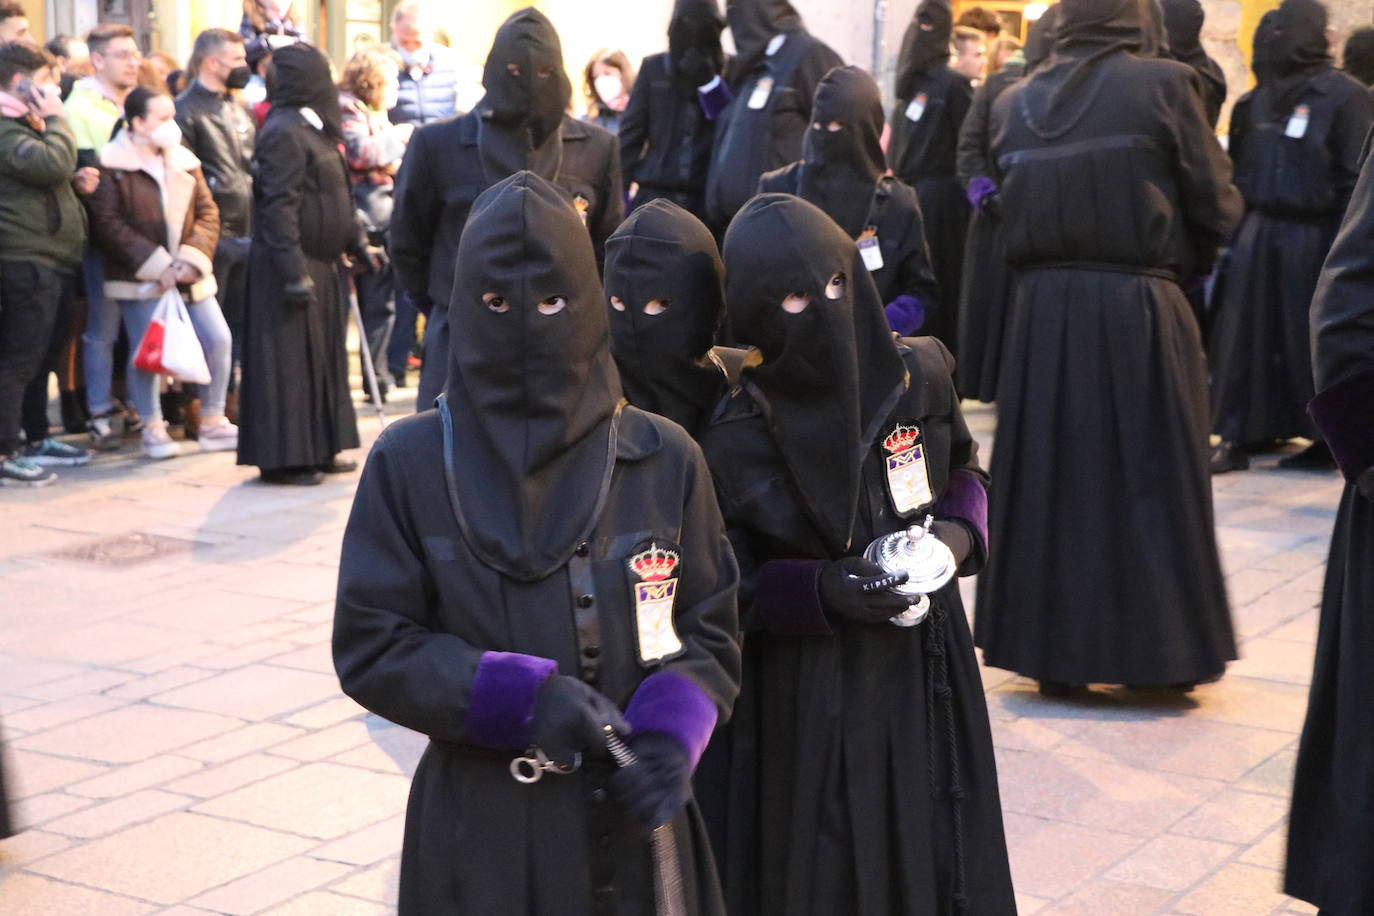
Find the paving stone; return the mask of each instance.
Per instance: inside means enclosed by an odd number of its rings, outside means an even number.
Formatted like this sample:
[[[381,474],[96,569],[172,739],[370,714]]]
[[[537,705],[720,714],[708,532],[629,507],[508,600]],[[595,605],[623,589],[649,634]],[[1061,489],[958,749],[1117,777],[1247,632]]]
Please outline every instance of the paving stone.
[[[108,834],[133,824],[151,820],[158,816],[188,806],[192,800],[187,797],[157,790],[144,790],[78,811],[45,824],[45,829],[58,834],[81,838],[91,838]]]
[[[18,748],[114,763],[130,763],[139,761],[230,730],[242,723],[238,720],[209,713],[159,707],[147,704],[134,704],[69,725],[20,739],[14,743]]]
[[[167,786],[168,790],[203,799],[219,796],[298,766],[295,761],[261,754],[252,754],[221,765],[208,768],[186,778],[177,780]]]
[[[236,669],[286,653],[295,648],[293,643],[280,640],[266,639],[209,655],[195,661],[194,665],[213,671],[227,671]]]
[[[269,658],[270,664],[313,671],[333,676],[335,675],[331,645],[328,639]]]
[[[7,869],[12,869],[52,854],[73,844],[70,838],[35,829],[27,829],[14,836],[0,842],[0,890],[4,885],[4,875]],[[4,905],[7,897],[0,894],[0,906]]]
[[[1249,847],[1238,857],[1238,861],[1280,871],[1284,870],[1287,839],[1287,826],[1286,821]]]
[[[1248,845],[1255,842],[1283,819],[1287,813],[1287,800],[1263,794],[1227,789],[1169,829],[1174,834]]]
[[[1241,659],[1231,664],[1231,673],[1251,678],[1278,681],[1305,686],[1309,684],[1312,675],[1315,644],[1304,644],[1264,637],[1257,637],[1244,640]]]
[[[366,710],[350,698],[341,696],[304,710],[289,717],[285,721],[290,724],[313,729],[322,728],[368,714]],[[337,678],[331,678],[335,686],[337,691]]]
[[[21,689],[24,695],[50,701],[59,700],[86,694],[102,693],[113,687],[131,680],[133,676],[126,672],[98,668],[87,670],[73,676]]]
[[[299,854],[314,843],[304,838],[241,823],[185,812],[176,812],[54,855],[27,866],[32,871],[55,878],[77,881],[169,906]]]
[[[325,913],[331,916],[392,916],[394,909],[381,904],[329,892],[315,892],[300,897],[282,906],[265,912],[262,916],[320,916]]]
[[[409,791],[409,778],[372,772],[325,762],[311,763],[198,805],[196,811],[323,839],[335,839],[403,811]]]
[[[1161,717],[1132,721],[1080,722],[1069,739],[1054,748],[1057,755],[1102,759],[1130,766],[1225,780],[1237,779],[1290,743],[1293,735],[1284,732],[1183,717]]]
[[[338,680],[323,675],[264,665],[255,664],[156,695],[153,699],[156,703],[234,716],[248,720],[261,721],[303,708],[338,693]]]
[[[200,769],[205,765],[199,761],[176,755],[161,755],[135,764],[117,767],[102,775],[67,786],[66,792],[95,799],[116,797],[161,784]]]
[[[192,666],[175,666],[148,676],[134,678],[123,684],[104,691],[106,696],[131,700],[144,700],[158,693],[211,677],[215,672]]]
[[[397,907],[399,883],[399,859],[393,859],[360,871],[330,887],[332,891],[385,904],[391,907]]]
[[[279,863],[257,873],[229,883],[192,899],[190,903],[210,911],[235,916],[247,916],[288,901],[292,898],[333,881],[349,871],[349,867],[338,863],[318,861],[310,858],[297,857]]]
[[[273,745],[277,745],[304,734],[304,730],[276,723],[255,723],[241,728],[191,745],[179,750],[178,754],[209,763],[223,762]]]
[[[127,705],[127,701],[95,695],[82,695],[47,703],[20,712],[8,718],[8,727],[31,735],[85,719]]]
[[[11,814],[15,823],[30,827],[39,827],[47,822],[75,811],[96,804],[92,799],[68,794],[64,792],[52,792],[29,797],[13,804]]]
[[[385,858],[398,855],[402,846],[405,818],[404,814],[399,814],[312,850],[308,853],[311,857],[361,866],[373,864]]]
[[[1230,844],[1179,836],[1163,835],[1150,841],[1112,868],[1106,876],[1116,881],[1146,886],[1166,891],[1176,892],[1186,890],[1235,854],[1237,847]]]
[[[1102,879],[1098,879],[1075,891],[1066,898],[1039,911],[1042,916],[1127,916],[1152,916],[1175,897],[1171,891]]]
[[[7,647],[9,651],[26,654],[31,657],[60,659],[65,661],[115,667],[121,663],[185,645],[195,639],[193,635],[164,628],[123,621],[102,621],[91,626],[75,629],[54,627],[52,632]]]
[[[1279,872],[1243,864],[1230,864],[1174,906],[1177,912],[1191,916],[1252,916],[1270,913],[1287,899],[1280,891],[1281,879]]]
[[[270,747],[271,754],[284,756],[303,761],[321,760],[370,743],[372,739],[366,722],[360,719],[352,719]]]
[[[1197,706],[1195,716],[1241,725],[1285,731],[1297,736],[1301,729],[1306,711],[1308,686],[1283,683],[1231,675],[1212,685],[1208,685],[1204,701]]]
[[[1286,749],[1281,751],[1248,773],[1235,784],[1235,788],[1287,798],[1292,790],[1296,759],[1296,738]]]
[[[97,916],[140,916],[154,912],[160,908],[146,902],[21,872],[4,878],[0,893],[0,916]]]
[[[1014,886],[1020,891],[1051,900],[1060,898],[1104,871],[1117,861],[1141,845],[1142,839],[1129,835],[1088,827],[1007,813],[1004,818]]]
[[[6,773],[10,798],[19,800],[54,790],[84,779],[107,772],[105,768],[95,763],[67,759],[26,750],[17,746],[17,742],[6,749]]]

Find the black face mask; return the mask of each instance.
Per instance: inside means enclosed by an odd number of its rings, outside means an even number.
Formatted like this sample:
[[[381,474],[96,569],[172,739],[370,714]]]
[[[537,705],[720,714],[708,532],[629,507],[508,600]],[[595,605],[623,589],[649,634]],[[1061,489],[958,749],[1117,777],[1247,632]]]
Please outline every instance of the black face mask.
[[[760,401],[773,438],[784,459],[806,514],[835,553],[850,551],[865,456],[907,384],[907,374],[888,327],[878,292],[852,240],[820,210],[796,196],[766,193],[751,200],[733,220],[724,240],[728,307],[733,330],[741,341],[758,349],[758,362],[747,364],[742,377]],[[783,305],[799,296],[810,297],[804,309],[790,312]]]
[[[668,418],[696,434],[727,386],[723,372],[710,353],[724,314],[724,268],[713,236],[699,219],[667,199],[657,199],[635,210],[606,243],[605,286],[610,305],[611,345],[627,397],[633,405]]]
[[[798,31],[804,28],[801,16],[787,0],[726,0],[726,15],[736,48],[741,72],[748,72],[764,58],[768,43],[777,35]]]
[[[333,81],[329,61],[320,50],[301,42],[297,42],[277,49],[273,54],[269,67],[268,98],[274,108],[311,108],[323,123],[325,132],[336,139],[342,137],[339,92]]]
[[[1330,63],[1327,34],[1328,16],[1325,6],[1315,0],[1283,0],[1274,17],[1271,47],[1271,57],[1277,75],[1281,77]]]
[[[225,87],[230,90],[238,90],[243,88],[248,85],[252,75],[251,69],[245,64],[231,69],[224,79]]]
[[[950,45],[953,29],[953,18],[949,0],[922,0],[903,38],[898,60],[896,91],[900,100],[908,100],[915,91],[915,84],[919,76],[936,66],[947,62],[950,56]]]
[[[1199,0],[1161,0],[1170,53],[1173,58],[1187,63],[1200,56],[1205,57],[1205,52],[1201,44],[1200,35],[1206,16]]]
[[[565,72],[560,39],[551,22],[541,12],[529,7],[510,16],[498,30],[484,68],[483,83],[486,94],[479,106],[483,120],[479,146],[488,179],[498,180],[527,167],[550,179],[557,174],[562,145],[557,142],[558,129],[571,98],[571,84]]]
[[[720,37],[725,25],[715,0],[677,0],[668,26],[669,57],[675,86],[684,97],[693,97],[699,86],[709,81],[707,73],[723,74],[725,59]]]
[[[484,562],[520,582],[543,579],[564,565],[596,522],[614,467],[615,421],[622,395],[608,345],[608,320],[590,236],[561,191],[531,172],[520,172],[489,188],[476,200],[460,241],[450,313],[454,324],[445,419],[448,482],[462,532],[472,549]]]
[[[864,231],[878,181],[888,169],[881,143],[884,115],[880,89],[866,71],[854,66],[831,69],[817,86],[812,108],[812,123],[803,140],[804,161],[799,191],[801,197],[815,204],[835,220],[851,237],[856,238]],[[829,130],[831,122],[839,122],[841,130]]]

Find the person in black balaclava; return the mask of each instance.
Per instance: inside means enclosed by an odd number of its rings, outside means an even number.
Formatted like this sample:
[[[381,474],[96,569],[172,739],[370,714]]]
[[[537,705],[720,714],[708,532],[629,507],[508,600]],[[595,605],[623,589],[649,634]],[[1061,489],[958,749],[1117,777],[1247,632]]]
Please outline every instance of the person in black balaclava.
[[[1234,182],[1248,202],[1249,176],[1246,171],[1247,158],[1244,153],[1246,131],[1250,124],[1249,108],[1257,90],[1272,81],[1275,75],[1272,60],[1273,25],[1277,15],[1276,9],[1265,12],[1256,27],[1252,41],[1251,66],[1257,86],[1241,95],[1232,107],[1228,131],[1227,151],[1234,165]],[[1219,290],[1214,293],[1214,301],[1220,301]]]
[[[973,90],[970,80],[948,66],[952,25],[949,0],[922,0],[904,36],[898,60],[895,89],[897,104],[892,115],[891,156],[893,174],[914,188],[925,218],[925,227],[936,278],[944,296],[940,307],[927,317],[924,332],[937,337],[957,355],[958,301],[970,208],[957,176],[956,153],[961,125],[972,104]]]
[[[992,465],[990,561],[979,583],[975,633],[987,664],[1040,680],[1041,691],[1055,696],[1093,682],[1184,690],[1222,675],[1236,649],[1214,527],[1207,457],[1206,368],[1198,328],[1178,280],[1207,272],[1241,212],[1224,152],[1210,130],[1192,69],[1178,62],[1139,55],[1146,15],[1139,0],[1060,0],[1054,52],[1045,66],[1002,93],[992,108],[992,147],[1008,262],[1017,273],[998,390],[998,437]]]
[[[413,779],[402,851],[399,906],[401,916],[449,913],[576,914],[724,913],[710,849],[691,795],[691,773],[717,722],[727,717],[738,688],[736,593],[738,575],[700,450],[680,427],[624,404],[608,342],[608,318],[592,245],[564,190],[526,170],[495,184],[477,199],[458,252],[451,312],[462,333],[453,335],[447,389],[437,408],[393,423],[377,441],[362,476],[344,538],[333,641],[334,662],[344,691],[368,709],[432,739]],[[613,760],[606,729],[616,732],[636,760]],[[538,785],[511,778],[519,768]],[[656,869],[679,880],[655,881]],[[658,859],[660,844],[676,852]]]
[[[1352,32],[1345,44],[1342,56],[1342,69],[1367,87],[1374,87],[1374,27],[1365,27]]]
[[[728,64],[720,40],[725,23],[716,0],[676,0],[668,30],[669,51],[645,57],[621,123],[619,138],[624,180],[635,192],[630,206],[637,207],[655,199],[666,198],[704,219],[705,213],[705,191],[717,121],[732,96],[723,76]]]
[[[1316,393],[1309,410],[1337,460],[1346,482],[1333,533],[1325,580],[1309,704],[1298,750],[1289,821],[1284,892],[1317,906],[1326,916],[1363,916],[1374,911],[1374,783],[1370,781],[1368,762],[1374,758],[1374,729],[1369,728],[1369,711],[1374,701],[1374,633],[1368,624],[1374,599],[1374,395],[1374,176],[1367,157],[1341,228],[1326,259],[1313,300],[1312,331]]]
[[[696,436],[728,387],[727,369],[738,370],[739,351],[720,352],[712,346],[724,318],[724,269],[714,237],[699,219],[662,197],[634,211],[607,241],[605,285],[610,308],[612,350],[627,399],[636,407],[666,417]]]
[[[959,358],[955,376],[962,396],[990,403],[995,400],[1008,305],[1012,288],[1012,275],[1006,264],[994,167],[991,158],[990,116],[993,104],[1004,90],[1040,66],[1048,57],[1053,45],[1057,6],[1051,6],[1030,28],[1022,60],[1012,59],[975,90],[972,105],[960,131],[956,163],[959,177],[974,212],[970,224],[959,301]]]
[[[601,261],[605,241],[625,215],[616,137],[606,131],[565,114],[572,98],[558,34],[543,13],[529,7],[512,14],[497,31],[483,71],[484,98],[473,112],[421,126],[413,135],[396,177],[391,232],[391,252],[400,291],[428,315],[425,339],[426,358],[419,384],[417,409],[429,409],[444,385],[450,328],[447,306],[452,289],[456,252],[470,208],[480,191],[516,172],[528,168],[560,188],[582,216]]]
[[[1280,459],[1280,467],[1316,470],[1335,469],[1331,456],[1305,409],[1314,392],[1308,333],[1310,306],[1320,270],[1358,176],[1364,142],[1374,118],[1374,99],[1360,82],[1334,68],[1327,52],[1327,10],[1315,0],[1285,0],[1274,15],[1270,50],[1274,76],[1256,89],[1244,109],[1243,141],[1232,153],[1238,173],[1244,174],[1247,214],[1231,245],[1226,285],[1216,306],[1209,352],[1212,369],[1213,430],[1222,440],[1213,452],[1212,469],[1217,473],[1248,468],[1251,452],[1272,450],[1277,444],[1298,436],[1315,440],[1303,452]]]
[[[962,575],[974,574],[984,561],[985,481],[951,381],[951,356],[934,338],[894,341],[874,284],[851,238],[814,205],[790,195],[764,193],[745,206],[727,232],[724,249],[729,320],[739,340],[753,347],[740,382],[701,437],[742,573],[740,609],[745,632],[744,682],[732,725],[716,733],[696,782],[732,913],[1003,916],[1015,911],[984,695],[956,580],[929,595],[929,616],[915,627],[893,625],[910,600],[887,587],[902,582],[862,556],[869,543],[935,516],[932,533],[950,547]]]
[[[819,207],[858,243],[884,303],[891,327],[901,335],[910,335],[920,328],[928,310],[938,309],[941,296],[931,265],[921,210],[912,188],[887,174],[887,162],[880,142],[885,119],[880,89],[867,72],[856,66],[832,69],[819,83],[812,105],[813,122],[803,141],[803,160],[762,176],[758,191],[796,194]]]
[[[1204,104],[1210,125],[1215,129],[1227,92],[1226,77],[1219,64],[1207,54],[1199,40],[1206,15],[1199,0],[1160,0],[1168,44],[1168,57],[1192,67],[1200,78]]]
[[[258,137],[253,162],[253,210],[248,293],[244,318],[238,464],[259,466],[265,483],[318,485],[324,473],[354,471],[356,463],[336,459],[339,451],[358,447],[359,441],[348,380],[345,295],[339,260],[346,251],[361,255],[361,236],[355,217],[345,161],[339,147],[341,138],[339,94],[331,78],[329,62],[320,51],[301,42],[277,49],[269,69],[269,98],[273,107]]]
[[[800,15],[787,0],[726,0],[726,12],[737,53],[726,76],[735,98],[719,117],[706,190],[707,223],[720,232],[755,192],[761,174],[798,160],[802,154],[803,137],[811,121],[811,104],[817,84],[829,70],[844,63],[837,53],[806,31]]]

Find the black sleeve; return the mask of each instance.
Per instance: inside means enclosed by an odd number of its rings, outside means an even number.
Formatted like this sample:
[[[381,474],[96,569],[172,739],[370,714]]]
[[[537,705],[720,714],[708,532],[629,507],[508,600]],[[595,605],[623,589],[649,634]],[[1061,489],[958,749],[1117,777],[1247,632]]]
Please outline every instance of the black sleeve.
[[[257,232],[254,245],[263,245],[270,254],[271,263],[280,276],[287,278],[300,278],[307,275],[306,263],[301,246],[299,219],[308,160],[306,150],[292,129],[285,127],[267,134],[257,148],[254,180],[257,187],[259,205],[254,217]]]
[[[648,58],[641,65],[640,75],[631,93],[627,106],[622,114],[618,137],[620,158],[623,181],[626,185],[637,181],[637,171],[648,148],[650,140],[649,126],[651,114],[649,80],[645,71],[653,68]]]
[[[946,115],[956,135],[961,131],[964,122],[973,105],[973,90],[970,83],[962,79],[956,79],[952,83],[946,97]]]
[[[607,135],[606,140],[604,165],[597,188],[597,210],[589,216],[588,223],[599,268],[604,268],[605,246],[609,237],[625,219],[624,187],[621,173],[619,150],[614,137]]]
[[[1195,262],[1193,268],[1204,273],[1211,269],[1219,246],[1226,241],[1241,218],[1243,208],[1239,193],[1232,183],[1231,165],[1207,122],[1195,72],[1180,70],[1180,78],[1171,78],[1164,85],[1164,111],[1169,113],[1169,139],[1174,156],[1174,168],[1184,220],[1191,238]]]
[[[1356,91],[1351,91],[1336,112],[1327,144],[1332,167],[1332,177],[1333,189],[1339,206],[1343,211],[1349,202],[1360,175],[1364,145],[1374,119],[1374,96],[1362,87],[1351,87]]]
[[[395,178],[394,193],[394,206],[390,228],[390,251],[400,289],[417,299],[428,294],[430,266],[433,244],[442,211],[443,199],[433,182],[428,146],[429,131],[422,127],[414,132]]]
[[[985,82],[973,95],[970,107],[960,129],[956,157],[956,170],[960,183],[966,186],[976,176],[992,177],[993,172],[989,157],[991,107],[995,97],[990,90],[989,83]]]
[[[902,206],[910,213],[906,234],[902,240],[897,263],[893,266],[896,272],[896,289],[898,295],[910,295],[920,300],[929,312],[957,301],[959,291],[952,291],[945,302],[946,294],[941,289],[933,268],[922,213],[915,193],[911,192],[889,201],[888,206]]]

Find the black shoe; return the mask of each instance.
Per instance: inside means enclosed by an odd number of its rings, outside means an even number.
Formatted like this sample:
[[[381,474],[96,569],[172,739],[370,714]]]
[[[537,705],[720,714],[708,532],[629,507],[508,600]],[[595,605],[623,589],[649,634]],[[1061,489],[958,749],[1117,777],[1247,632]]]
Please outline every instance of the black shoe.
[[[1325,441],[1317,440],[1301,452],[1278,460],[1278,467],[1287,470],[1322,471],[1334,471],[1337,466]]]
[[[357,461],[342,459],[336,457],[329,462],[316,466],[316,469],[323,474],[341,474],[350,473],[356,471],[358,467]]]
[[[1249,456],[1245,447],[1237,443],[1223,441],[1213,449],[1209,464],[1210,472],[1215,475],[1232,471],[1248,470],[1250,466]]]
[[[319,485],[323,482],[324,476],[320,470],[307,467],[299,468],[265,469],[260,472],[260,479],[267,484],[286,486],[310,486]]]
[[[1069,698],[1083,689],[1083,685],[1078,685],[1060,682],[1041,680],[1039,684],[1039,693],[1043,696],[1050,698],[1061,699]]]
[[[84,389],[73,391],[63,391],[60,395],[60,403],[62,423],[65,432],[69,434],[77,434],[87,432],[89,416],[86,406],[86,401]]]

